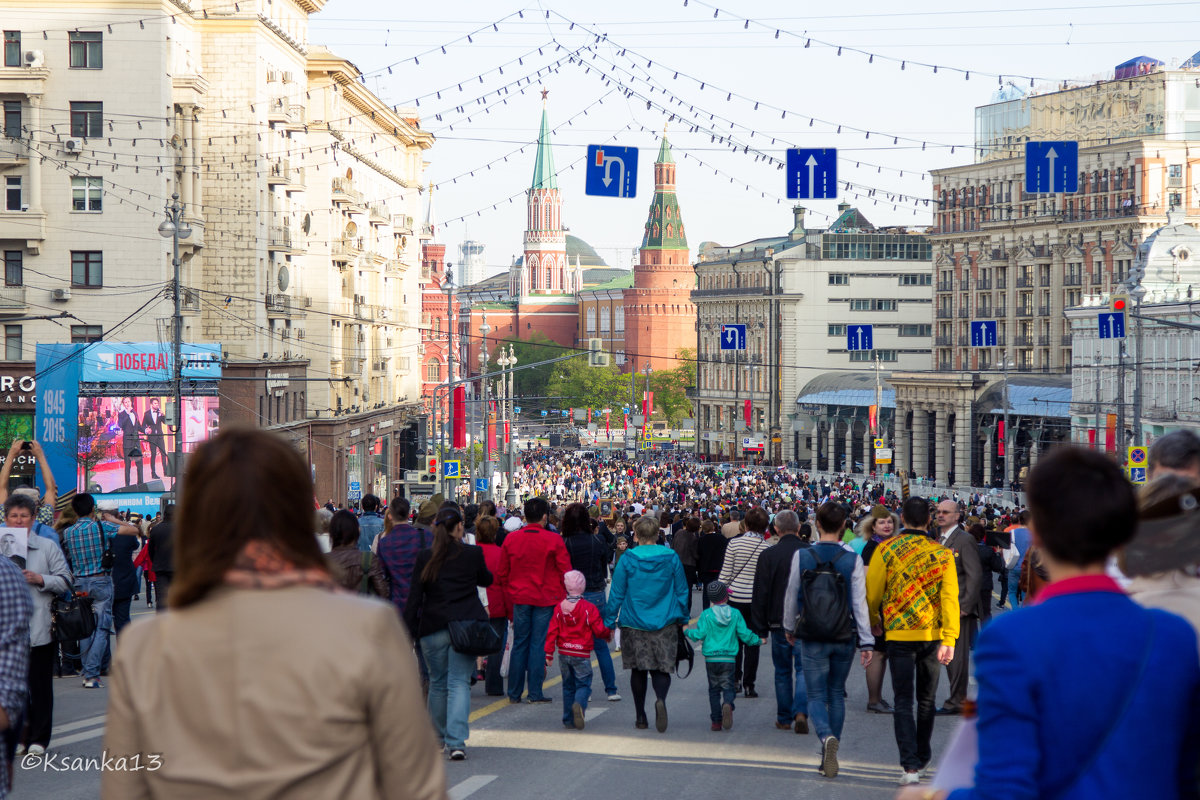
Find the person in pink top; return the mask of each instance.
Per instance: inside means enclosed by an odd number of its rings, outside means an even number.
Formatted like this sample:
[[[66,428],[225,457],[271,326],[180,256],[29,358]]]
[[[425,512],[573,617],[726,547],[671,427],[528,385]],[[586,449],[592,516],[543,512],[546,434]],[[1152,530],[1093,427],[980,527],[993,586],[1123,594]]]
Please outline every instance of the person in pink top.
[[[545,667],[550,665],[557,646],[563,683],[563,727],[583,730],[585,714],[591,692],[592,673],[591,660],[595,639],[609,639],[612,633],[604,626],[599,608],[582,597],[586,586],[586,579],[582,572],[573,570],[566,573],[564,580],[567,597],[555,607],[545,641]]]
[[[501,547],[500,561],[496,576],[500,584],[506,587],[508,601],[512,606],[513,645],[510,657],[508,694],[510,703],[520,703],[528,677],[528,703],[547,703],[553,701],[542,692],[545,675],[545,665],[543,659],[534,655],[534,647],[545,640],[555,605],[565,597],[563,578],[571,569],[570,559],[562,538],[543,526],[550,509],[545,498],[535,497],[524,502],[524,513],[527,524],[506,536]]]
[[[486,695],[499,697],[505,695],[504,682],[501,672],[502,655],[506,643],[508,628],[508,619],[511,615],[511,607],[505,586],[498,580],[487,588],[487,608],[491,625],[500,636],[501,644],[500,651],[486,658],[486,666],[484,674]],[[501,547],[495,543],[500,527],[499,520],[493,516],[481,516],[476,520],[475,527],[476,544],[483,550],[485,565],[494,574],[498,573],[501,554]]]

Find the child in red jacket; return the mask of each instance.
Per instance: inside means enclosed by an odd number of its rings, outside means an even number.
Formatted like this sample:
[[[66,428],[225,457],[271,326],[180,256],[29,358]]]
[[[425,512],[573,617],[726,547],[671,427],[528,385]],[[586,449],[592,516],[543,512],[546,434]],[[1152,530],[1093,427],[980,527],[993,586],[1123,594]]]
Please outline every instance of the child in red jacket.
[[[563,576],[568,597],[557,605],[550,623],[545,643],[546,665],[551,665],[556,645],[558,649],[563,693],[563,727],[583,730],[585,722],[585,712],[591,692],[592,670],[590,661],[595,638],[609,639],[612,635],[602,622],[602,616],[597,606],[581,598],[586,586],[585,575],[573,569]]]

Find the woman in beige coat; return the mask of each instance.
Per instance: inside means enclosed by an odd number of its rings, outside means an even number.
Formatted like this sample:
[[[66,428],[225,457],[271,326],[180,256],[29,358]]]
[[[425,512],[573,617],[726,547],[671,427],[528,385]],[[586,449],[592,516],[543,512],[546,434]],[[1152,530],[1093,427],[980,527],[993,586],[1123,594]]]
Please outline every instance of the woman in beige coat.
[[[441,800],[446,796],[443,767],[424,706],[411,643],[392,605],[346,592],[334,584],[311,531],[312,484],[305,464],[283,440],[262,431],[233,429],[200,446],[190,460],[177,521],[175,557],[177,566],[168,613],[136,622],[125,630],[114,657],[105,740],[106,751],[125,764],[103,774],[101,798],[112,800],[138,798],[236,798],[240,800],[327,797]]]

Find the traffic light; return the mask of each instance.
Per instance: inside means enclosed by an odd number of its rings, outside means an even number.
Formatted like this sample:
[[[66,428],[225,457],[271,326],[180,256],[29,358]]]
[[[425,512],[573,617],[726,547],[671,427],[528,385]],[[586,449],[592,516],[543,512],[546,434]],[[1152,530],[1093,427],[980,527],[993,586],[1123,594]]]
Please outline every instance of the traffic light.
[[[1125,294],[1114,294],[1110,296],[1109,304],[1110,312],[1117,313],[1124,313],[1128,311],[1129,303],[1129,297]]]
[[[436,476],[438,467],[438,461],[436,457],[430,457],[426,459],[426,473]]]

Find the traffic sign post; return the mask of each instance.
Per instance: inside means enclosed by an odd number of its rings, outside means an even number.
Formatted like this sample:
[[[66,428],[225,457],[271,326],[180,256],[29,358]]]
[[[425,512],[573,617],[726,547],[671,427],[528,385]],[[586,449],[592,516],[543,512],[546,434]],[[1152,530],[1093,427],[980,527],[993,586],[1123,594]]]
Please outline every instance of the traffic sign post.
[[[1147,469],[1144,467],[1131,467],[1129,470],[1130,481],[1135,484],[1142,484],[1146,483]]]
[[[1078,191],[1078,142],[1069,141],[1026,142],[1025,156],[1025,192],[1030,194],[1061,193],[1073,193]]]
[[[633,147],[622,147],[599,145],[589,145],[587,151],[587,160],[585,190],[586,195],[625,198],[632,198],[636,196],[636,186],[638,149]]]
[[[978,320],[970,323],[970,338],[972,347],[992,347],[996,345],[998,339],[997,332],[998,326],[996,320]]]
[[[1109,312],[1098,314],[1099,339],[1120,339],[1125,338],[1125,313],[1121,312]]]
[[[787,183],[786,189],[788,199],[837,199],[837,150],[833,148],[825,149],[794,149],[787,149],[786,163]]]
[[[1146,467],[1148,459],[1148,449],[1144,446],[1137,445],[1128,447],[1127,454],[1128,467]]]
[[[866,351],[873,350],[873,325],[848,325],[846,329],[847,335],[847,349],[850,351]]]
[[[746,350],[746,324],[727,324],[722,326],[720,341],[720,350]]]
[[[443,477],[456,479],[461,477],[460,468],[461,462],[458,460],[443,460]]]
[[[877,450],[882,449],[886,447],[886,441],[882,438],[875,438],[873,441],[873,447]]]
[[[480,477],[475,479],[474,484],[474,490],[477,492],[488,492],[489,484],[487,477]]]

